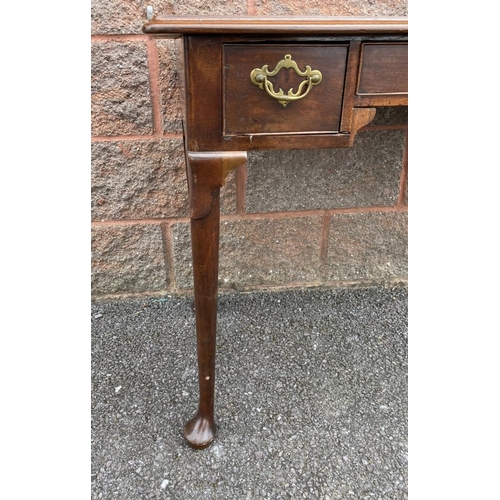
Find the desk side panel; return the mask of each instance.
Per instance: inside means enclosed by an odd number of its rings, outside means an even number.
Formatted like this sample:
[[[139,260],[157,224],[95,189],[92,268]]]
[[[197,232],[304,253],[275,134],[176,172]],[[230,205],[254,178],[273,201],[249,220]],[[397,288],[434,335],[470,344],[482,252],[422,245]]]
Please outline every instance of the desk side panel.
[[[221,142],[222,107],[221,100],[221,36],[187,36],[184,43],[185,49],[184,55],[185,59],[185,102],[186,106],[185,113],[185,131],[187,142],[187,149],[194,152],[199,151],[215,151],[220,150]]]

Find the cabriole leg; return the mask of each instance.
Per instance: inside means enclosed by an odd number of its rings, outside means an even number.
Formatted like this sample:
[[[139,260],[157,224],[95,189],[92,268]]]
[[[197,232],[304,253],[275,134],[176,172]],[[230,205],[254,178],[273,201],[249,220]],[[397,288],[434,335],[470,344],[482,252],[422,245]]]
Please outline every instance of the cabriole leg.
[[[246,152],[208,152],[206,153],[187,153],[187,162],[191,209],[191,232],[194,286],[198,367],[199,395],[198,409],[193,418],[188,421],[184,427],[184,436],[191,447],[199,449],[205,448],[211,444],[215,435],[214,411],[216,336],[218,279],[220,211],[220,189],[228,172],[246,162]]]
[[[190,445],[196,448],[205,448],[212,442],[215,434],[214,411],[215,365],[218,274],[219,224],[219,189],[216,189],[214,204],[210,213],[202,219],[191,219],[191,230],[193,261],[194,285],[196,324],[199,386],[199,405],[197,413],[184,427],[184,434]]]

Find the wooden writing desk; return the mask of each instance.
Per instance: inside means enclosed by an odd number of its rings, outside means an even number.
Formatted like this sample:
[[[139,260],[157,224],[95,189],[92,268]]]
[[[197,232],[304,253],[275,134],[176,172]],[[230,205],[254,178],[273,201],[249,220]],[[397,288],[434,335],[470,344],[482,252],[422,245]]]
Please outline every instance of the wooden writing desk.
[[[184,66],[184,117],[185,151],[189,187],[199,381],[199,407],[194,417],[185,425],[184,434],[189,444],[196,448],[205,448],[213,441],[215,433],[214,414],[215,364],[220,206],[219,194],[228,172],[246,163],[248,150],[269,149],[336,148],[352,146],[356,132],[374,118],[377,106],[408,105],[407,60],[407,18],[202,17],[156,16],[148,9],[148,20],[143,27],[144,32],[159,38],[178,37],[182,43]]]

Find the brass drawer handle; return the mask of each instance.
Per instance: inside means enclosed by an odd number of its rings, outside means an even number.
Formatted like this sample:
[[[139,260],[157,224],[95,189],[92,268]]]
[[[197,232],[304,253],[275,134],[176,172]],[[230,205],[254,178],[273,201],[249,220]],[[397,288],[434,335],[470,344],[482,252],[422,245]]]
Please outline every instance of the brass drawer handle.
[[[292,56],[286,53],[285,58],[279,61],[274,71],[269,71],[267,64],[260,68],[255,68],[251,73],[250,78],[253,84],[266,91],[268,95],[277,100],[285,107],[290,102],[304,98],[310,91],[313,86],[319,84],[322,79],[322,75],[320,71],[316,70],[312,70],[310,66],[306,65],[306,71],[300,71],[296,62],[292,60]],[[297,92],[293,92],[293,88],[288,90],[287,94],[280,88],[278,92],[275,92],[272,82],[268,80],[268,77],[274,76],[283,68],[293,68],[297,75],[307,78],[299,85]],[[306,85],[307,87],[304,93],[301,93]]]

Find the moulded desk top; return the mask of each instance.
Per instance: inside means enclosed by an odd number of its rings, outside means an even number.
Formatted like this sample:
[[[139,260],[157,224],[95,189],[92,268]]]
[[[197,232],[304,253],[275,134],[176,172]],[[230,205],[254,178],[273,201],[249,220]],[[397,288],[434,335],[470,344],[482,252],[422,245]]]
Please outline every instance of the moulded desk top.
[[[320,35],[347,35],[358,34],[362,35],[377,34],[406,34],[408,30],[408,19],[404,17],[327,17],[323,16],[309,17],[293,17],[219,16],[173,16],[157,15],[143,25],[143,32],[151,35],[176,36],[183,34],[275,34]]]

